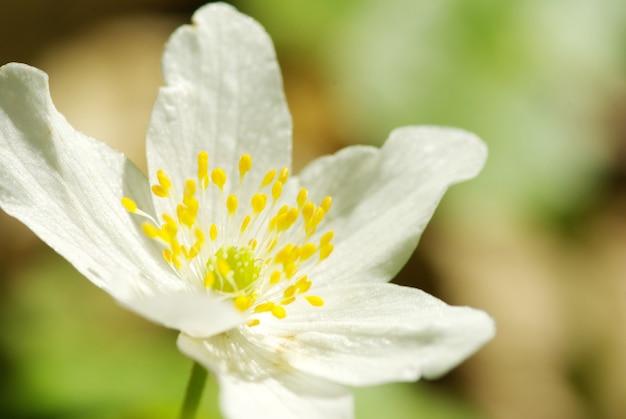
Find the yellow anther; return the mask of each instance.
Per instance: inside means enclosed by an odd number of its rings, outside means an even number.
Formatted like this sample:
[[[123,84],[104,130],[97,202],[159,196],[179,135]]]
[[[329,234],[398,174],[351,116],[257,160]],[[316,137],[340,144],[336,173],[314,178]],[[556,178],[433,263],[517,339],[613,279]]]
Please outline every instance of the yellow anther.
[[[274,285],[275,284],[276,284],[281,281],[280,280],[282,275],[280,271],[273,271],[270,275],[270,284]]]
[[[332,203],[332,199],[330,196],[326,196],[322,201],[321,205],[320,206],[324,211],[324,213],[326,213],[330,210]]]
[[[258,313],[271,311],[275,306],[276,305],[272,302],[267,302],[259,304],[255,307],[254,311]]]
[[[333,244],[330,243],[320,247],[320,253],[319,257],[320,261],[325,260],[332,252],[334,248]]]
[[[159,229],[152,224],[150,223],[146,222],[142,224],[142,229],[146,236],[150,238],[151,239],[155,239],[160,236],[159,235]]]
[[[250,305],[250,298],[244,295],[240,295],[236,297],[235,296],[234,303],[235,307],[242,312],[248,309]]]
[[[195,193],[196,189],[196,185],[194,181],[192,179],[188,179],[185,183],[184,198],[192,197]]]
[[[259,213],[263,211],[266,205],[267,200],[267,196],[265,194],[261,194],[257,193],[252,196],[251,200],[251,204],[254,212],[258,214]]]
[[[272,187],[272,196],[274,201],[275,201],[281,196],[282,192],[282,186],[283,184],[279,181],[277,181]]]
[[[301,247],[300,258],[303,262],[304,261],[308,259],[314,254],[315,254],[317,250],[317,246],[315,244],[311,243],[307,243],[302,246]]]
[[[172,255],[173,257],[171,250],[167,248],[164,248],[162,251],[162,256],[165,261],[170,264],[172,263]]]
[[[242,233],[246,230],[250,223],[251,219],[252,218],[248,215],[247,215],[242,222],[241,228],[240,231]]]
[[[236,212],[238,205],[238,201],[236,196],[232,194],[231,194],[227,197],[226,204],[227,208],[230,216],[231,216]]]
[[[278,232],[284,231],[290,228],[294,224],[298,217],[298,209],[292,207],[285,213],[277,217],[277,223],[276,227]]]
[[[308,195],[308,191],[307,190],[303,188],[299,192],[296,200],[299,208],[302,208],[306,201]]]
[[[137,204],[132,199],[125,197],[121,198],[121,203],[126,210],[131,213],[133,213],[137,211]]]
[[[217,268],[219,274],[225,277],[229,275],[232,271],[232,269],[229,263],[225,260],[221,258],[218,258],[216,262]]]
[[[308,281],[308,277],[306,275],[302,277],[295,284],[298,288],[299,293],[306,293],[310,288],[312,284],[311,281]]]
[[[190,228],[194,225],[196,215],[194,211],[190,211],[182,205],[180,203],[177,207],[177,214],[179,222],[184,225]]]
[[[318,296],[305,296],[305,298],[309,304],[313,305],[311,306],[319,307],[324,305],[324,303],[323,299]]]
[[[172,185],[171,181],[165,172],[161,169],[160,168],[157,172],[157,178],[159,183],[166,191],[170,189]]]
[[[195,243],[189,250],[187,255],[185,256],[190,260],[194,258],[198,255],[200,250],[200,246],[197,246]]]
[[[271,312],[276,318],[281,319],[285,318],[287,313],[286,314],[286,310],[280,305],[275,305],[271,310]]]
[[[199,245],[205,242],[205,238],[203,229],[197,228],[194,231],[196,239],[196,244],[200,244]]]
[[[251,169],[252,165],[252,159],[250,155],[249,154],[246,154],[242,155],[239,162],[239,166],[240,178],[242,180],[247,172]]]
[[[158,238],[159,238],[165,242],[167,243],[171,243],[173,239],[173,237],[164,227],[158,230]]]
[[[208,168],[208,153],[202,150],[198,155],[198,171],[197,173],[198,177],[198,181],[202,189],[206,189],[209,183]]]
[[[215,277],[214,273],[210,270],[205,274],[204,279],[204,286],[208,288],[212,287],[214,285],[215,281]]]
[[[170,216],[171,215],[164,213],[166,214],[162,214],[162,217],[165,223],[162,227],[163,231],[165,231],[171,238],[175,237],[178,231],[178,225],[174,218]]]
[[[296,299],[295,295],[294,297],[291,297],[284,299],[281,300],[281,305],[288,305],[292,303],[296,300]]]
[[[256,326],[260,324],[260,320],[258,319],[251,319],[247,324],[247,326],[252,327]]]
[[[179,242],[174,238],[173,237],[170,241],[170,247],[174,256],[176,257],[182,253],[182,250]]]
[[[214,241],[216,240],[218,236],[218,232],[216,224],[211,224],[209,231],[209,235],[212,241]]]
[[[332,239],[333,239],[334,235],[334,231],[330,230],[324,234],[320,240],[320,247],[323,247],[329,244]]]
[[[216,186],[221,190],[222,190],[227,179],[226,174],[223,169],[219,168],[217,168],[212,171],[211,175],[211,179]]]
[[[168,196],[168,190],[167,190],[162,187],[158,185],[152,185],[151,189],[154,195],[158,196],[159,197],[164,198]]]
[[[300,267],[292,262],[287,262],[289,263],[284,264],[283,269],[285,273],[285,276],[289,279],[293,277],[299,268]]]
[[[304,204],[302,210],[302,215],[305,221],[308,222],[311,218],[315,209],[314,203],[309,201]]]
[[[183,245],[184,246],[181,246],[182,253],[185,258],[185,259],[190,260],[192,258],[188,249],[187,246]]]
[[[282,168],[278,176],[278,181],[282,183],[282,184],[286,183],[287,180],[289,176],[289,169],[285,167],[283,168]]]
[[[297,291],[297,287],[294,285],[290,285],[292,286],[287,287],[284,292],[283,294],[283,298],[285,298],[285,299],[293,297],[296,293]]]
[[[257,240],[255,239],[251,239],[248,244],[250,248],[254,251],[256,248],[258,244]]]
[[[273,180],[276,174],[276,170],[271,170],[267,172],[263,179],[261,183],[261,188],[268,186]]]

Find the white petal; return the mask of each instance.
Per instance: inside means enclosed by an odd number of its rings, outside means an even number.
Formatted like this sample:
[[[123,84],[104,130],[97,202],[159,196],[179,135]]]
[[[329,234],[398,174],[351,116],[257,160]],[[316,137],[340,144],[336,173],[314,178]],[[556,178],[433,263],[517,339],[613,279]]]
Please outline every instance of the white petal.
[[[483,166],[487,153],[485,145],[474,135],[458,129],[431,127],[405,127],[393,131],[381,149],[361,146],[349,147],[333,155],[316,160],[298,176],[302,184],[318,202],[326,195],[333,196],[333,206],[320,227],[320,231],[335,230],[335,249],[330,258],[316,269],[316,277],[335,281],[339,278],[353,278],[360,281],[388,281],[397,273],[414,250],[423,231],[445,191],[450,185],[474,177]]]
[[[161,294],[121,301],[127,308],[148,319],[169,328],[179,330],[191,336],[198,337],[210,337],[228,330],[240,324],[243,319],[240,313],[234,308],[232,303],[221,301],[209,295],[203,295],[186,292],[170,292]]]
[[[250,18],[240,14],[230,6],[223,4],[210,4],[198,10],[193,17],[193,24],[181,27],[172,36],[167,45],[163,59],[163,72],[166,85],[161,89],[153,112],[148,137],[148,163],[153,182],[156,170],[163,169],[171,175],[175,187],[180,188],[185,179],[196,177],[197,155],[202,150],[209,152],[209,168],[222,167],[233,185],[238,183],[237,165],[241,155],[248,152],[253,158],[253,168],[249,175],[261,178],[269,168],[290,167],[291,151],[291,120],[282,88],[282,80],[271,40],[262,27]]]
[[[362,386],[397,381],[412,381],[422,377],[431,378],[439,376],[451,369],[473,353],[494,335],[495,329],[493,320],[483,312],[467,307],[449,306],[434,297],[416,289],[389,284],[371,284],[332,287],[315,291],[325,299],[325,305],[317,308],[290,309],[286,318],[279,321],[260,323],[264,333],[276,336],[274,348],[281,348],[288,363],[304,372],[346,385]]]
[[[143,235],[121,204],[120,199],[124,196],[131,197],[148,212],[152,208],[145,176],[119,152],[74,130],[54,107],[50,98],[47,75],[39,70],[22,64],[8,64],[0,68],[0,149],[3,157],[0,163],[0,205],[4,211],[23,222],[48,244],[69,261],[84,275],[97,285],[115,294],[105,278],[111,278],[111,272],[127,273],[126,278],[132,279],[132,273],[137,271],[161,281],[160,286],[176,287],[172,276],[164,275],[164,263],[159,260],[159,251]]]
[[[244,348],[232,355],[242,363],[255,363],[267,373],[247,377],[241,374],[238,368],[227,370],[216,368],[222,361],[214,359],[214,354],[206,341],[191,338],[181,334],[178,340],[179,349],[217,374],[220,386],[220,407],[226,419],[268,418],[275,419],[291,419],[295,418],[312,419],[346,419],[353,418],[353,404],[351,395],[344,388],[332,383],[297,372],[286,365],[275,365],[270,361],[275,356],[269,353],[266,359],[257,351],[246,352]],[[241,369],[245,369],[247,365],[241,365]]]

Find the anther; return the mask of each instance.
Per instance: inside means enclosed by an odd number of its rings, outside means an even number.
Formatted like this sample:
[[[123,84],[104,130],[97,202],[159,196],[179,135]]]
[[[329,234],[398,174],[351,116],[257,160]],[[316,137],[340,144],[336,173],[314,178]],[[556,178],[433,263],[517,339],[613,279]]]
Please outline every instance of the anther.
[[[123,206],[127,211],[131,213],[135,213],[137,210],[137,204],[132,199],[125,197],[121,198],[121,202]]]
[[[306,201],[308,195],[308,191],[305,189],[301,189],[298,194],[297,197],[296,201],[298,205],[299,208],[302,208]]]
[[[211,177],[211,179],[216,186],[221,190],[223,190],[224,184],[226,183],[227,177],[226,179],[226,174],[223,169],[219,168],[212,170]]]
[[[284,184],[287,180],[289,175],[289,169],[285,167],[283,168],[282,168],[278,176],[278,181]]]
[[[318,296],[305,296],[305,298],[309,304],[313,305],[311,306],[319,307],[324,305],[324,303],[323,299]]]
[[[236,196],[232,194],[230,194],[227,198],[226,205],[230,216],[231,216],[236,212],[238,205],[238,201]]]
[[[250,155],[249,154],[245,154],[241,156],[239,163],[240,180],[243,180],[244,177],[247,172],[251,169],[252,165],[252,159]]]
[[[276,170],[275,170],[271,169],[273,170],[268,171],[264,177],[261,183],[261,186],[259,187],[263,188],[269,185],[273,180],[276,174]]]

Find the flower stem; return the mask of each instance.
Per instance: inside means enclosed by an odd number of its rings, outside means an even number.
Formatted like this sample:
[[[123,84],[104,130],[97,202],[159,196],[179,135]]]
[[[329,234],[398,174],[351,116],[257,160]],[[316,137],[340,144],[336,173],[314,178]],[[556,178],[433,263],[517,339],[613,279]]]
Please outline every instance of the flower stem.
[[[181,411],[180,419],[194,419],[202,394],[207,375],[206,369],[198,363],[194,362],[190,378],[187,387],[185,397]]]

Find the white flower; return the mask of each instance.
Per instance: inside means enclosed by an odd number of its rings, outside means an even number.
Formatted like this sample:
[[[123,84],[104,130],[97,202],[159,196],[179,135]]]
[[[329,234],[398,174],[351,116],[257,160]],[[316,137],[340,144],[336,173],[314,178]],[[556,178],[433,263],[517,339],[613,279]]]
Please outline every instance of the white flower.
[[[178,29],[168,42],[163,59],[165,85],[159,92],[146,142],[150,180],[120,153],[74,130],[52,105],[45,73],[23,64],[7,64],[0,69],[0,203],[3,210],[21,220],[90,280],[128,308],[166,326],[179,330],[178,348],[216,374],[221,386],[220,406],[227,418],[352,418],[352,398],[344,387],[435,377],[454,367],[494,335],[493,321],[483,312],[465,307],[452,307],[421,291],[387,283],[406,262],[447,186],[475,176],[485,162],[486,150],[481,141],[467,132],[449,128],[407,127],[395,130],[382,148],[354,146],[315,161],[297,177],[290,177],[291,124],[272,43],[260,25],[226,5],[218,4],[202,7],[194,16],[194,24]]]

